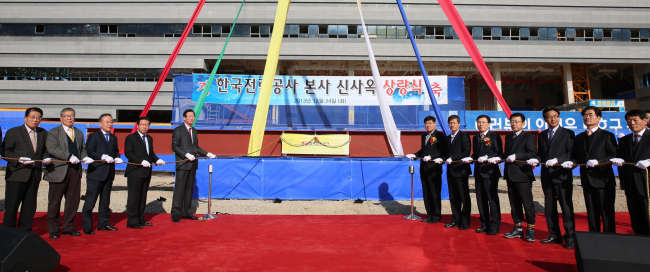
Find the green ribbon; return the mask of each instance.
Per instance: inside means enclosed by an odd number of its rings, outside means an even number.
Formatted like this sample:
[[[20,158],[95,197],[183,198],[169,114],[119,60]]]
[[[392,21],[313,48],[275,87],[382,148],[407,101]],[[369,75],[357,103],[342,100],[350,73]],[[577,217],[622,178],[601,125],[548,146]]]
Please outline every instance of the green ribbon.
[[[198,119],[201,110],[209,92],[211,85],[213,81],[225,51],[231,36],[234,31],[235,26],[241,11],[246,0],[243,0],[241,4],[238,12],[231,28],[231,30],[223,47],[219,57],[208,79],[199,99],[193,110],[196,117],[194,123],[191,125],[194,126]]]

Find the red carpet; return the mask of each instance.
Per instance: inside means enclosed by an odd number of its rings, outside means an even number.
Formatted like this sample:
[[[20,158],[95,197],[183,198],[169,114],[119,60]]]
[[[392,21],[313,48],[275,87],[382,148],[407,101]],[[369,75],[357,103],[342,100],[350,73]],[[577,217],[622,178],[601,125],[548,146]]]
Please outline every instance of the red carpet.
[[[46,213],[37,213],[33,231],[45,239],[62,255],[61,264],[55,271],[285,271],[537,271],[577,271],[573,250],[567,250],[559,245],[542,245],[539,240],[547,237],[544,214],[537,214],[536,243],[529,243],[519,239],[506,239],[501,236],[512,229],[513,225],[509,214],[504,214],[501,229],[502,234],[495,236],[474,233],[473,229],[480,226],[477,214],[472,216],[472,229],[463,231],[456,229],[445,229],[442,224],[428,224],[402,219],[401,215],[290,216],[280,215],[220,215],[218,219],[204,222],[184,220],[180,223],[171,222],[169,214],[146,214],[147,218],[155,225],[141,229],[126,229],[126,213],[113,214],[111,223],[120,229],[114,232],[96,231],[97,235],[75,237],[63,236],[57,240],[49,240],[46,228]],[[627,211],[616,214],[618,233],[631,233]],[[587,231],[586,214],[576,214],[577,231]],[[79,212],[74,225],[81,231],[81,216]],[[450,215],[445,215],[443,221],[450,221]]]

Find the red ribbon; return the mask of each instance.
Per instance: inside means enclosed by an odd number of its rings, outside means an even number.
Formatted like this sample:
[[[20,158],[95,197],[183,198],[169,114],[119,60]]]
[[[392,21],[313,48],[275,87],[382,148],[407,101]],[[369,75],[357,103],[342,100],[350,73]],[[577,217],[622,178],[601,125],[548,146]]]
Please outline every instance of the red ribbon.
[[[455,31],[458,35],[475,65],[499,103],[508,117],[512,114],[512,112],[499,91],[491,74],[488,68],[468,30],[457,10],[451,0],[438,0],[438,2],[451,23]],[[472,99],[477,99],[473,97]]]

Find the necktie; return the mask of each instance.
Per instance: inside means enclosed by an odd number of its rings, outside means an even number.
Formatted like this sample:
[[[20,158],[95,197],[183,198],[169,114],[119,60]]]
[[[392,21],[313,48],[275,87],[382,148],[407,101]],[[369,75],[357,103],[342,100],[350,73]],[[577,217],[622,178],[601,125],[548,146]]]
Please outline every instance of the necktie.
[[[109,143],[109,134],[107,133],[103,134],[105,135],[106,142]]]
[[[429,133],[425,138],[425,145],[428,143],[431,136],[431,133]]]
[[[191,126],[189,129],[188,127],[188,132],[190,136],[191,141],[193,142],[192,135]]]
[[[451,136],[450,143],[452,143],[455,137],[456,136],[452,134]]]
[[[589,129],[587,133],[588,133],[588,136],[591,136],[593,133],[591,129]]]
[[[75,142],[74,134],[74,130],[73,132],[72,128],[68,128],[69,133],[70,132],[69,136],[72,142]]]
[[[30,130],[30,138],[34,151],[35,152],[36,152],[37,146],[35,134],[35,131],[34,130]]]
[[[634,145],[635,149],[637,147],[640,141],[641,137],[639,134],[635,134],[634,136],[635,136]]]
[[[143,134],[142,138],[143,142],[144,143],[148,154],[149,154],[149,149],[148,151],[147,145],[146,134]]]
[[[552,141],[554,134],[554,130],[549,130],[549,142]]]

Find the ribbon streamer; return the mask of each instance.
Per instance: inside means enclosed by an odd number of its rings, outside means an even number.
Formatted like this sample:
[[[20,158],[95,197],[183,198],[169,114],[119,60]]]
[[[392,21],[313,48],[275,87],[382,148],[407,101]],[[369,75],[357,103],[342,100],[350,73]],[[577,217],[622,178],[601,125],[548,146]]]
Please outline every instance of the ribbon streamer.
[[[502,96],[487,66],[461,17],[451,0],[438,0],[438,2],[442,8],[445,14],[451,23],[455,31],[458,35],[471,58],[490,89],[508,117],[509,118],[512,113],[509,107]],[[477,99],[473,97],[472,99]]]
[[[426,85],[429,96],[439,123],[445,135],[450,135],[451,131],[448,126],[447,122],[445,121],[432,91],[430,81],[429,83],[428,74],[424,66],[409,23],[402,4],[402,0],[396,0],[408,34],[410,40],[416,56],[420,69],[422,75]]]
[[[194,126],[198,120],[201,110],[206,99],[215,76],[231,36],[234,31],[238,18],[245,2],[245,0],[243,0],[241,4],[232,26],[229,34],[216,63],[202,92],[193,110],[196,117],[192,126]]]
[[[371,67],[373,77],[381,114],[386,132],[393,154],[400,156],[404,154],[400,138],[400,132],[396,126],[389,106],[387,100],[385,92],[383,89],[383,83],[377,66],[372,47],[370,43],[362,12],[360,0],[357,0],[364,36],[370,60],[369,62]]]

